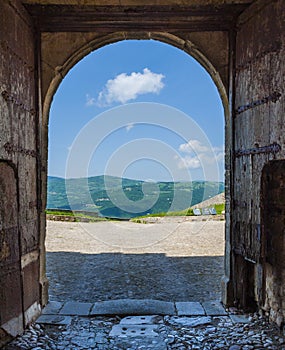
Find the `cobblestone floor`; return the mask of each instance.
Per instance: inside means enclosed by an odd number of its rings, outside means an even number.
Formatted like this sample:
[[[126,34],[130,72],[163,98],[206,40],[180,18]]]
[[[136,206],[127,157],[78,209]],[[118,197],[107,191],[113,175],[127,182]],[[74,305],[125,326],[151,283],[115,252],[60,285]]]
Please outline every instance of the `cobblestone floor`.
[[[25,333],[6,346],[3,350],[82,350],[93,349],[104,350],[175,349],[186,350],[191,349],[214,350],[218,349],[233,350],[269,349],[276,350],[285,350],[284,332],[255,314],[236,316],[236,310],[222,310],[218,306],[218,312],[212,312],[208,307],[211,300],[220,298],[220,280],[223,273],[224,222],[179,222],[167,222],[163,225],[151,224],[142,225],[130,223],[103,223],[80,225],[76,223],[62,223],[48,222],[47,245],[48,256],[47,263],[48,275],[51,285],[49,298],[62,306],[54,310],[45,312],[46,316],[50,317],[30,326]],[[165,304],[155,303],[156,309],[144,309],[144,313],[130,311],[132,302],[124,302],[119,305],[104,304],[101,300],[108,300],[112,303],[125,298],[134,299],[163,299]],[[179,312],[179,303],[165,303],[174,300],[181,302],[195,301],[189,310]],[[95,314],[102,305],[116,310],[115,315]],[[88,302],[79,305],[68,301]],[[160,312],[163,307],[170,312]],[[60,301],[66,302],[63,306]]]
[[[85,350],[89,349],[108,350],[132,350],[147,349],[151,350],[176,349],[184,350],[193,349],[212,350],[217,349],[234,350],[267,349],[278,350],[285,349],[285,342],[281,332],[256,315],[252,315],[247,323],[234,323],[229,316],[194,317],[164,316],[153,316],[146,324],[136,321],[132,321],[135,317],[106,317],[102,316],[92,317],[85,317],[73,316],[68,325],[44,325],[34,324],[21,336],[5,347],[3,350],[26,350],[30,349],[37,350]]]
[[[224,271],[224,222],[189,222],[174,218],[164,223],[152,224],[138,224],[130,222],[99,222],[94,224],[61,222],[48,221],[46,242],[47,252],[47,275],[50,285],[49,292],[51,300],[57,300],[61,301],[70,300],[84,302],[120,299],[124,298],[145,299],[149,298],[162,300],[195,301],[215,300],[220,298],[221,288],[221,281]]]

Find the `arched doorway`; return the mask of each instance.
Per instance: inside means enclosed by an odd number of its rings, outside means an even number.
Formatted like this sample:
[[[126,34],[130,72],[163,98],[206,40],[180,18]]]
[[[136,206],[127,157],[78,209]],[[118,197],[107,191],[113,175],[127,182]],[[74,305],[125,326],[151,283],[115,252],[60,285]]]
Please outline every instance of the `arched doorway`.
[[[69,57],[61,67],[58,67],[56,74],[48,88],[44,102],[43,117],[44,115],[43,134],[43,139],[45,147],[43,150],[43,156],[47,158],[46,149],[46,141],[48,118],[50,105],[54,94],[61,81],[72,66],[89,52],[109,43],[115,42],[126,39],[126,34],[119,33],[105,36],[90,42],[84,45]],[[140,34],[139,37],[141,39],[145,37],[148,39],[153,39],[168,43],[185,51],[196,59],[208,72],[216,84],[223,102],[225,112],[226,130],[229,128],[229,110],[225,87],[217,71],[209,61],[198,49],[198,48],[189,41],[183,41],[179,38],[166,33],[145,33],[145,35]],[[45,275],[45,257],[43,254],[41,267],[42,271],[41,275],[44,283]],[[137,34],[128,34],[127,39],[137,39]],[[46,184],[43,180],[43,194],[45,194],[46,188]],[[229,185],[230,177],[228,172],[226,181]],[[228,163],[225,167],[229,166],[230,158],[226,157]],[[228,132],[226,136],[227,140],[231,137]],[[228,233],[230,226],[228,221]],[[226,151],[228,148],[226,140]],[[230,259],[226,259],[227,263]],[[45,237],[44,232],[42,237]],[[42,241],[44,245],[44,238]]]

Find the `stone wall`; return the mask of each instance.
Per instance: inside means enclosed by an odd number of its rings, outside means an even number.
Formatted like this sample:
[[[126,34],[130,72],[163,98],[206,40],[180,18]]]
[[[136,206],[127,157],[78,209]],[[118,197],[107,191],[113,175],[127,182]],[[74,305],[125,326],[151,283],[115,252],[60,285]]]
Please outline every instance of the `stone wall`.
[[[34,33],[32,24],[24,9],[17,1],[5,1],[0,1],[0,21],[1,25],[0,36],[0,127],[1,131],[0,144],[0,227],[1,234],[0,257],[0,274],[1,278],[0,289],[0,346],[9,335],[14,336],[22,331],[23,327],[33,320],[40,313],[39,298],[39,228],[38,213],[39,207],[38,178],[37,174],[39,158],[37,143],[38,115],[36,106],[35,61]]]
[[[272,283],[265,282],[271,278],[269,269],[266,270],[264,258],[262,254],[263,238],[261,191],[262,186],[261,182],[263,167],[273,159],[284,159],[285,155],[284,90],[284,57],[285,53],[284,22],[284,1],[260,1],[241,16],[239,20],[236,41],[235,83],[234,90],[235,94],[234,109],[234,148],[235,152],[233,166],[233,215],[232,237],[234,253],[234,266],[233,273],[235,296],[235,301],[239,306],[244,308],[264,305],[266,297],[272,293]]]
[[[285,268],[280,261],[284,261],[284,177],[284,163],[273,163],[285,158],[284,87],[284,22],[284,0],[257,0],[240,15],[236,26],[231,24],[227,30],[208,28],[206,19],[199,24],[207,26],[199,31],[174,30],[170,33],[161,23],[159,31],[136,30],[137,22],[129,23],[131,29],[119,30],[120,21],[116,23],[117,32],[80,32],[79,27],[76,32],[39,32],[37,18],[31,18],[19,0],[1,0],[0,8],[0,163],[0,345],[8,338],[17,334],[39,314],[41,308],[47,301],[47,284],[45,274],[45,218],[48,115],[53,96],[60,83],[70,69],[89,52],[109,43],[127,39],[150,39],[163,41],[184,50],[198,60],[207,70],[217,85],[225,107],[226,125],[226,226],[226,257],[223,301],[229,305],[235,304],[243,308],[259,308],[264,310],[280,325],[284,322],[285,298],[284,292]],[[174,20],[171,25],[180,24]],[[272,260],[272,254],[279,258]]]

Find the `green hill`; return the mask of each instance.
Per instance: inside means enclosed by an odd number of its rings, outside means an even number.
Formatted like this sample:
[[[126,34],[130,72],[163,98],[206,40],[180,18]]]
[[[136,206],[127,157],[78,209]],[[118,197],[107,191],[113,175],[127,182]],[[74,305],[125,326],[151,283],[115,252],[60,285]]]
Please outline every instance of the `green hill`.
[[[66,179],[55,177],[48,177],[48,188],[47,209],[54,209],[77,210],[96,212],[101,216],[126,219],[143,215],[163,212],[183,210],[212,197],[224,191],[224,183],[199,181],[187,182],[162,182],[152,183],[136,180],[102,175],[88,178],[70,179]]]

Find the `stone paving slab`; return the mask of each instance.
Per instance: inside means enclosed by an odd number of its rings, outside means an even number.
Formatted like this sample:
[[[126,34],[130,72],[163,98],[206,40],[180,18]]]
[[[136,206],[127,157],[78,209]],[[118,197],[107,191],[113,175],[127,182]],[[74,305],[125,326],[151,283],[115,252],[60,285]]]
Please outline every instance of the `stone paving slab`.
[[[203,316],[205,315],[205,311],[200,302],[176,302],[175,304],[178,316]]]
[[[123,325],[141,325],[150,324],[154,324],[158,323],[161,319],[161,317],[157,315],[150,315],[148,316],[129,316],[122,319],[121,318],[120,324]]]
[[[50,301],[44,308],[42,311],[42,314],[52,314],[50,315],[58,314],[63,305],[63,303],[55,301]]]
[[[171,318],[167,321],[171,324],[175,324],[186,327],[195,327],[203,325],[207,325],[212,323],[212,318],[208,316],[196,317],[181,317],[175,316]]]
[[[202,303],[203,308],[204,307],[207,316],[224,316],[228,314],[225,310],[221,302],[217,301],[210,301]]]
[[[70,316],[52,315],[42,315],[37,319],[36,323],[42,324],[59,325],[70,325],[71,323],[71,318]]]
[[[241,323],[245,324],[250,323],[249,317],[246,315],[240,315],[232,314],[234,315],[229,315],[229,316],[233,323]]]
[[[69,315],[84,316],[88,316],[90,312],[90,310],[93,304],[91,303],[70,302],[66,302],[63,307],[60,311],[59,314],[62,315]]]
[[[201,304],[200,302],[168,302],[148,299],[144,300],[128,299],[120,299],[118,300],[112,300],[93,303],[70,302],[63,303],[54,301],[49,302],[42,312],[43,315],[74,315],[78,316],[99,315],[126,315],[130,316],[135,315],[152,315],[150,314],[165,315],[192,316],[223,316],[228,315],[220,301],[208,301]],[[244,323],[247,321],[240,319],[240,322],[237,317],[235,323]]]
[[[121,324],[113,326],[113,327],[110,333],[110,337],[157,337],[159,333],[154,331],[159,329],[157,325],[133,325],[135,324],[129,325],[119,325]]]
[[[98,302],[95,303],[90,313],[91,316],[98,315],[150,315],[154,314],[161,315],[176,315],[175,307],[173,302],[168,302],[156,300],[144,299],[146,300],[124,299],[120,299],[122,300],[117,300]]]

